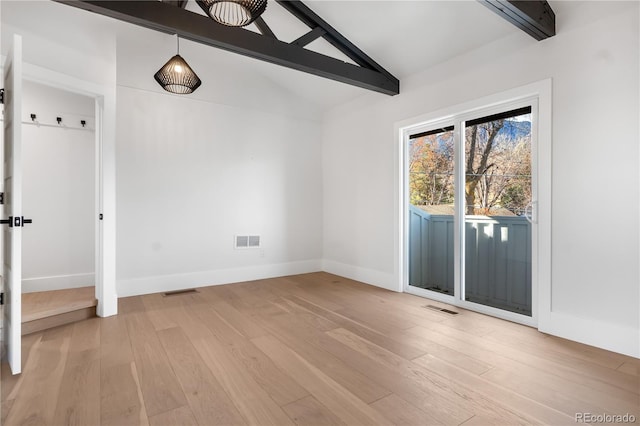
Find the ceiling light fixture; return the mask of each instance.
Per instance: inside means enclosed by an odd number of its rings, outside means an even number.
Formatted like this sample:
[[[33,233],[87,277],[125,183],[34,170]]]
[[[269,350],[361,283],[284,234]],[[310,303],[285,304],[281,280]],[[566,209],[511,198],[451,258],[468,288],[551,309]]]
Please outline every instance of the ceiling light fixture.
[[[250,24],[256,19],[265,11],[267,4],[267,0],[196,0],[196,3],[204,10],[206,14],[217,22],[224,25],[234,27],[243,27]]]
[[[163,89],[169,92],[177,94],[189,94],[194,92],[202,83],[200,79],[188,64],[179,54],[179,38],[176,34],[177,38],[177,54],[168,61],[154,76],[155,79]]]

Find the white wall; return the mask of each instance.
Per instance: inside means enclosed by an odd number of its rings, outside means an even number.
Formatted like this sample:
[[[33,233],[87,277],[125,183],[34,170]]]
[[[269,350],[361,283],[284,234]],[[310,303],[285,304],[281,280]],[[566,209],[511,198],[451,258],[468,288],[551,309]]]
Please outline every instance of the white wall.
[[[322,256],[322,183],[320,157],[320,124],[316,122],[192,99],[193,98],[119,86],[117,97],[118,124],[117,145],[117,272],[119,296],[247,280],[319,270]],[[261,234],[264,248],[257,250],[237,250],[233,248],[234,234]]]
[[[26,226],[23,235],[23,292],[42,291],[94,285],[95,257],[94,242],[94,210],[95,188],[94,170],[95,166],[94,105],[94,99],[26,81],[23,86],[23,108],[22,121],[31,122],[30,113],[36,114],[36,120],[43,126],[23,125],[23,210],[27,218],[33,219],[33,224]],[[57,125],[56,116],[63,119],[61,127],[49,127],[45,125]],[[86,130],[82,130],[80,120],[86,120]]]
[[[501,40],[402,81],[401,95],[382,100],[372,97],[364,97],[337,108],[326,116],[323,139],[324,224],[324,269],[390,288],[399,288],[399,279],[394,274],[395,144],[394,123],[403,120],[547,78],[553,78],[552,219],[552,307],[554,323],[549,332],[609,349],[640,356],[638,316],[639,304],[639,118],[639,69],[638,2],[555,2],[559,35],[539,43],[522,34]]]
[[[0,2],[2,10],[1,41],[2,53],[6,52],[14,33],[22,36],[25,79],[32,81],[49,84],[62,89],[97,97],[102,109],[101,119],[102,169],[102,211],[105,219],[99,223],[102,235],[100,252],[97,256],[103,273],[96,277],[96,296],[98,300],[97,312],[100,317],[117,314],[117,299],[115,285],[115,228],[116,224],[115,205],[115,95],[116,73],[116,40],[114,26],[116,21],[51,1],[4,1]]]

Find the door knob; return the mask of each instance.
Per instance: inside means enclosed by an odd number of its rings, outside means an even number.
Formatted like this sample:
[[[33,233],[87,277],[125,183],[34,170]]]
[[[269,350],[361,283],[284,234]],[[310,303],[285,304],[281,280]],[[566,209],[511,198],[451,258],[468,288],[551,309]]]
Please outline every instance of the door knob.
[[[18,217],[9,216],[9,218],[0,220],[0,225],[4,224],[8,224],[10,228],[11,227],[24,227],[25,224],[29,224],[33,223],[33,219],[26,219],[22,216]]]

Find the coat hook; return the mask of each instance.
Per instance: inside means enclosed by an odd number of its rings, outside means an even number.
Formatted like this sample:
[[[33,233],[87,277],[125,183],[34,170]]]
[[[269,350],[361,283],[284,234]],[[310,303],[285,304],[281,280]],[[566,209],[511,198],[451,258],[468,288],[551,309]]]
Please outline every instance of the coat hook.
[[[60,117],[56,117],[57,123],[60,125],[62,121],[62,118]]]
[[[80,122],[83,128],[86,126],[86,120],[81,120]]]
[[[30,114],[30,119],[31,117],[32,122],[35,122],[36,118],[36,114],[32,114],[34,113]]]

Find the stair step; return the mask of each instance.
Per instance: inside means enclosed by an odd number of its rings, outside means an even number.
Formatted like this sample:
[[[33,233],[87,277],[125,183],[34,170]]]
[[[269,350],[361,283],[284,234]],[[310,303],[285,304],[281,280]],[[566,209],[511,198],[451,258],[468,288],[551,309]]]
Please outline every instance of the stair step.
[[[62,325],[95,317],[97,304],[94,287],[83,287],[70,289],[49,291],[45,292],[26,293],[22,295],[22,334],[24,335],[56,327]]]
[[[25,335],[49,329],[79,321],[95,317],[96,315],[96,309],[95,306],[79,309],[55,315],[45,317],[22,323],[22,335]]]

